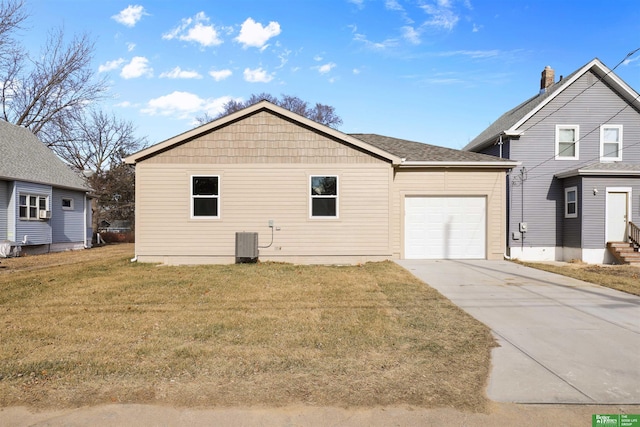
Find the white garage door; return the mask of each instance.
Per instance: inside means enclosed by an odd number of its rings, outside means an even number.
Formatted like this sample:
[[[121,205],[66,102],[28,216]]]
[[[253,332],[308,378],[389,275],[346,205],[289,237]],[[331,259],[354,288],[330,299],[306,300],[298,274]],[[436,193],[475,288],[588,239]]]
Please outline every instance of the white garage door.
[[[486,259],[486,199],[482,197],[405,197],[405,259]]]

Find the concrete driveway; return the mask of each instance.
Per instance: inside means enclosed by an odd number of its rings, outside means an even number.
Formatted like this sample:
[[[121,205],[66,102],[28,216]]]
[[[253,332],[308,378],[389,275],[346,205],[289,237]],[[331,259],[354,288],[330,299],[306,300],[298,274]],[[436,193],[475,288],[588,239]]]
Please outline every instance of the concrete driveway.
[[[640,298],[635,296],[565,277],[522,266],[507,261],[401,260],[398,263],[492,329],[499,345],[492,353],[492,369],[487,390],[490,399],[500,402],[535,403],[640,404]]]

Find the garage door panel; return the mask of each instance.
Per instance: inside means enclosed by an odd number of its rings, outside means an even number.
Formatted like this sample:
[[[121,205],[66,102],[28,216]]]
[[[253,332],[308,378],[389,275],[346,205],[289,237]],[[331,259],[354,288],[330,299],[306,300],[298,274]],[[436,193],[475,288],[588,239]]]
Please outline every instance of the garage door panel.
[[[486,259],[486,199],[482,197],[406,197],[405,202],[405,258],[410,259]]]

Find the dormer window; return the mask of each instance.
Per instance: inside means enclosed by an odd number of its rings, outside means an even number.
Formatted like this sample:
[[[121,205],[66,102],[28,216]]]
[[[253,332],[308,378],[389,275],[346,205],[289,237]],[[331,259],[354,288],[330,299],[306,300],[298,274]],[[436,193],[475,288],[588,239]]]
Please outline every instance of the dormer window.
[[[579,157],[579,125],[556,125],[556,148],[555,153],[556,159],[569,160],[577,160]]]
[[[602,125],[600,128],[600,161],[622,161],[622,141],[623,125]]]

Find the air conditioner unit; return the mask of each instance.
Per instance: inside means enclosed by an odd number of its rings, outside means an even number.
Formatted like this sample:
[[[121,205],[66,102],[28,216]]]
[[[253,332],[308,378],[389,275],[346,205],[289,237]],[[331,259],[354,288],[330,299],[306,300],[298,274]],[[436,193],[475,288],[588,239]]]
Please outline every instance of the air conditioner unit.
[[[39,218],[42,219],[50,219],[51,217],[51,211],[47,210],[39,210]]]
[[[257,262],[258,258],[258,232],[236,232],[236,255],[235,253],[236,263],[248,263]]]

